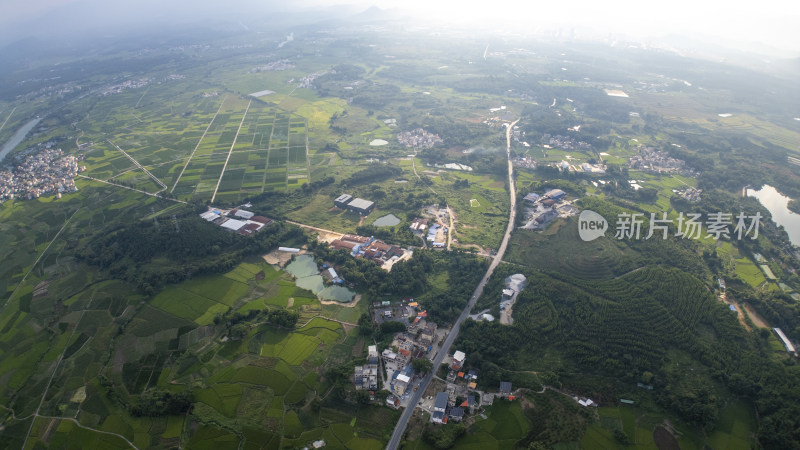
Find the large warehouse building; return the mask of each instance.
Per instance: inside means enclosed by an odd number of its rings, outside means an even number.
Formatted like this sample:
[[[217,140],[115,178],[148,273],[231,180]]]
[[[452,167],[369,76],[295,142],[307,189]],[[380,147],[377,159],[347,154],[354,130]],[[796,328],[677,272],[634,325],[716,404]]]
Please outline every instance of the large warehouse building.
[[[375,209],[375,203],[371,201],[359,198],[356,198],[347,205],[347,209],[354,212],[358,213],[362,215],[367,215]]]
[[[342,194],[334,200],[334,206],[335,206],[341,209],[345,209],[363,215],[367,215],[375,209],[375,203],[371,201],[359,198],[354,198],[350,195],[346,194]]]

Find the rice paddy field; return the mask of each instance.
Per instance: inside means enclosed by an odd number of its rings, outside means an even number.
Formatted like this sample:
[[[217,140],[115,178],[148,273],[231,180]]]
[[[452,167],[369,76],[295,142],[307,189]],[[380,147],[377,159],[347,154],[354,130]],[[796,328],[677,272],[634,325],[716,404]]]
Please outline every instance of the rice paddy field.
[[[659,449],[657,442],[663,445],[663,441],[659,440],[654,432],[657,427],[669,430],[677,444],[683,449],[721,448],[740,449],[752,448],[754,444],[751,433],[755,428],[755,415],[744,402],[734,401],[721,409],[719,427],[709,433],[705,433],[693,426],[688,425],[673,417],[669,418],[650,412],[638,406],[622,404],[614,407],[598,407],[599,422],[590,425],[580,441],[581,448],[628,448]],[[613,433],[617,429],[622,429],[631,444],[625,445],[616,440]]]
[[[47,308],[47,296],[32,298],[23,307],[1,321],[3,355],[10,355],[26,347],[25,357],[3,357],[0,370],[10,389],[37,390],[39,385],[27,386],[28,379],[37,377],[36,371],[52,372],[52,363],[61,359],[37,419],[8,421],[4,433],[9,443],[21,442],[30,427],[29,444],[86,448],[138,448],[187,446],[191,448],[264,448],[304,446],[324,435],[334,448],[381,448],[394,421],[392,412],[366,406],[344,411],[336,401],[319,408],[311,401],[330,387],[324,376],[326,369],[348,358],[359,339],[356,326],[342,324],[356,322],[363,309],[321,305],[313,294],[297,287],[290,275],[257,259],[241,263],[225,274],[195,278],[165,289],[149,301],[130,295],[130,286],[118,281],[100,281],[81,290],[82,279],[66,276],[49,289],[76,289],[59,307],[74,311],[63,316],[60,335],[49,343],[33,331],[21,334],[12,328],[31,322],[27,311],[32,307]],[[180,392],[191,388],[195,402],[191,415],[136,418],[108,396],[115,396],[125,402],[133,402],[146,391]],[[283,328],[267,322],[248,322],[246,336],[234,340],[227,338],[226,326],[215,323],[215,318],[232,310],[243,314],[266,309],[282,309],[300,314],[296,328]],[[16,412],[29,414],[37,408],[38,397],[31,392],[29,402],[13,404]],[[122,320],[126,325],[119,332],[115,331]],[[359,418],[354,425],[351,413]],[[96,274],[83,272],[89,279]]]

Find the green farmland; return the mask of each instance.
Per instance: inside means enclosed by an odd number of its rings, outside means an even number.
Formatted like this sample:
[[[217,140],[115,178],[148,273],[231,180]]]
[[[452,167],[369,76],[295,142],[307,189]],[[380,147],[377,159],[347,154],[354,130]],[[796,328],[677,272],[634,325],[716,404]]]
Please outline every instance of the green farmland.
[[[391,412],[364,407],[344,410],[334,401],[320,409],[312,404],[316,394],[330,390],[324,370],[348,357],[360,337],[351,326],[347,332],[340,323],[325,318],[340,316],[340,310],[349,309],[360,315],[361,308],[322,307],[312,294],[296,287],[288,275],[255,258],[222,275],[200,277],[167,288],[145,305],[136,296],[124,301],[117,295],[129,288],[119,282],[101,282],[78,292],[64,303],[73,308],[92,308],[85,313],[68,316],[54,349],[36,343],[26,355],[52,362],[63,349],[64,360],[42,411],[62,411],[78,418],[78,422],[57,418],[11,421],[6,428],[12,443],[22,439],[30,426],[29,443],[101,448],[129,448],[128,442],[142,449],[155,443],[168,448],[182,441],[199,448],[213,441],[215,447],[236,448],[241,444],[279,446],[307,445],[324,434],[342,445],[379,449],[393,420]],[[195,404],[189,416],[136,417],[107,398],[109,391],[130,404],[149,391],[180,393],[188,390],[192,392]],[[246,322],[244,336],[229,340],[226,327],[214,324],[232,310],[246,314],[266,310],[281,310],[297,314],[297,327],[285,328],[266,322]],[[4,358],[0,370],[14,386],[23,386],[25,378],[31,376],[22,359]],[[27,319],[25,313],[17,313],[4,319],[4,330]],[[5,349],[26,343],[5,331]],[[127,325],[121,333],[112,338],[115,322],[126,316]],[[105,339],[112,343],[111,355],[102,356]],[[351,414],[355,414],[361,422],[352,429]],[[33,404],[22,407],[29,411]]]

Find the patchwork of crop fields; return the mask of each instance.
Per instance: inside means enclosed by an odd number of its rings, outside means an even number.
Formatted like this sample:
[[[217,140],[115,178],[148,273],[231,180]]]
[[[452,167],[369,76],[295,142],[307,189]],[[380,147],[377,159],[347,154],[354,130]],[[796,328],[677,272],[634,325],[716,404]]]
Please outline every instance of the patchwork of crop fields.
[[[247,196],[267,191],[284,190],[289,186],[300,186],[309,180],[309,163],[306,150],[307,133],[306,120],[263,104],[230,97],[225,100],[223,107],[198,145],[196,150],[186,162],[182,174],[175,184],[172,192],[180,198],[207,199],[214,197],[225,203],[234,203]]]
[[[231,93],[198,99],[200,93],[190,88],[179,91],[175,85],[166,84],[152,87],[146,95],[137,90],[103,98],[92,104],[77,104],[75,109],[86,108],[86,119],[75,124],[82,133],[79,143],[92,143],[85,151],[86,176],[127,186],[152,193],[169,193],[182,200],[216,201],[225,204],[234,204],[246,197],[270,191],[282,191],[308,184],[311,172],[308,151],[308,132],[307,119],[258,100],[243,98]],[[163,98],[167,100],[157,102],[139,101],[147,98]]]

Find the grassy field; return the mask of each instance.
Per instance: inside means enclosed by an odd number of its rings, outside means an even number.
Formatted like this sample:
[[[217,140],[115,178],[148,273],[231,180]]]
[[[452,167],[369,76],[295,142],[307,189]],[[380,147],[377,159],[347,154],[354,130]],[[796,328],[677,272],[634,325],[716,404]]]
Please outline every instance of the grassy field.
[[[759,267],[747,258],[739,258],[735,260],[735,271],[738,277],[755,288],[767,281],[763,273]]]

